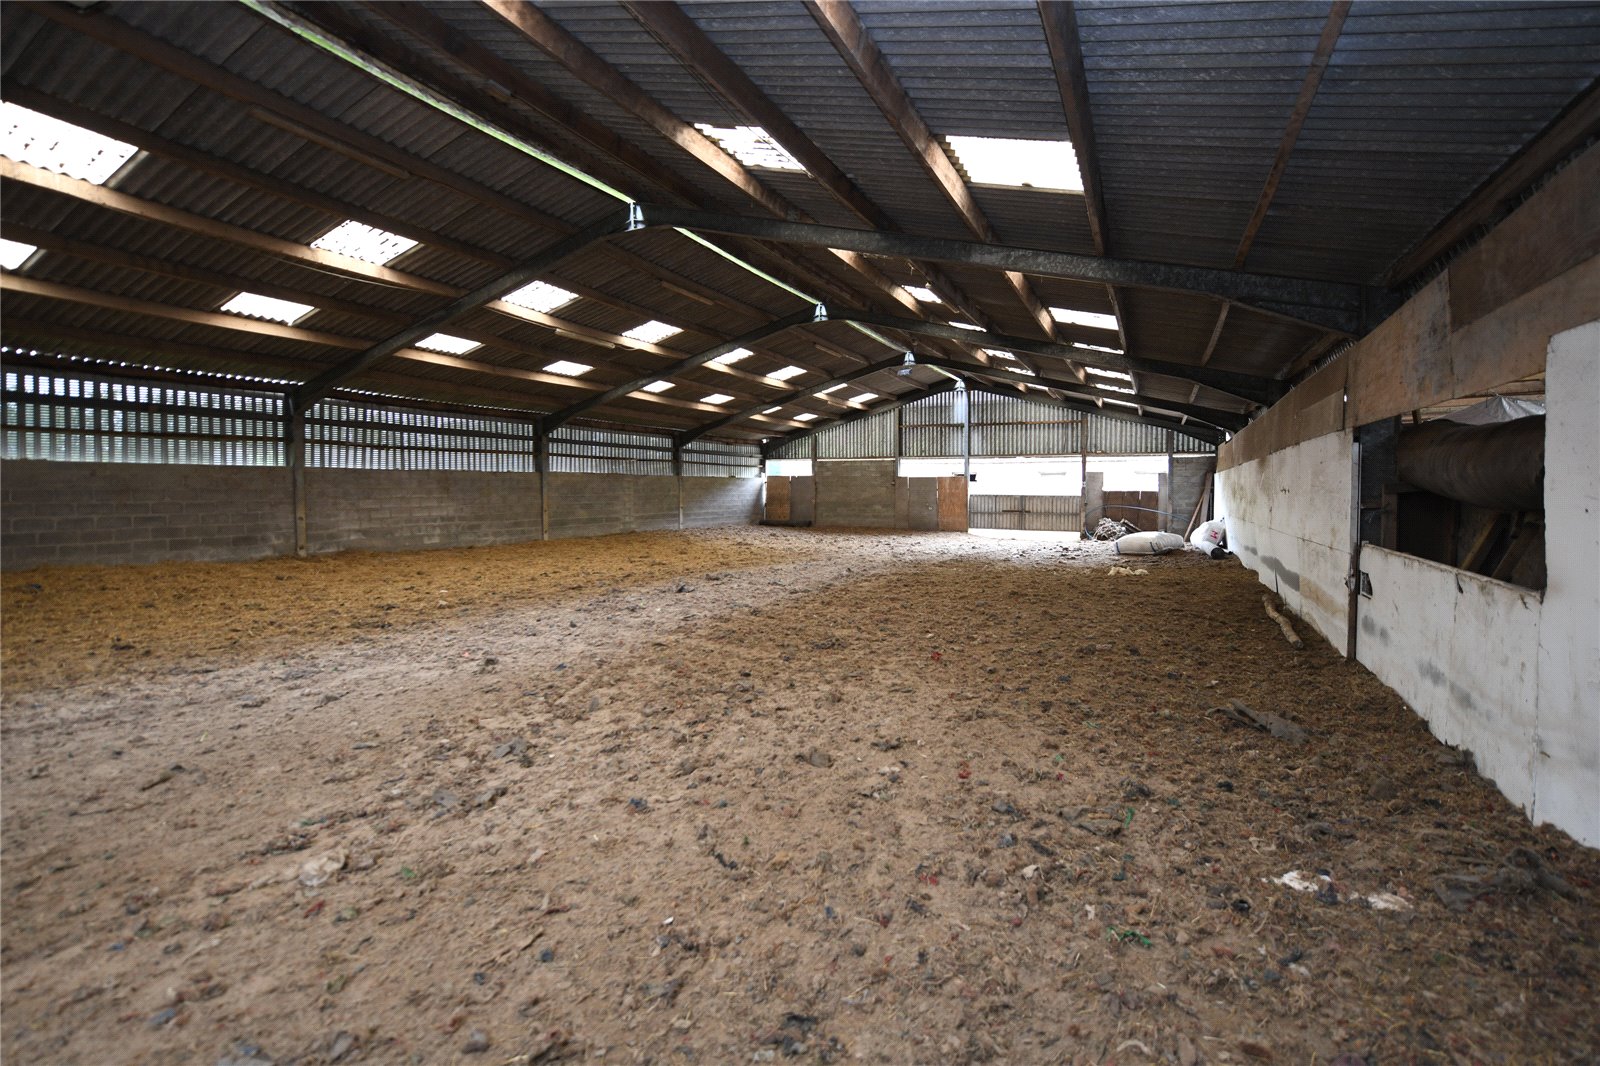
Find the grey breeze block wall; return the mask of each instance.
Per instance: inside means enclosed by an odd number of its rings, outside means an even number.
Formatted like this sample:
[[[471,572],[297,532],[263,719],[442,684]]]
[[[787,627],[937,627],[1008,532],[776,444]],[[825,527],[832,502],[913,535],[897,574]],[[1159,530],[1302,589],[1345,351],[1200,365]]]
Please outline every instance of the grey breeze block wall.
[[[231,561],[294,553],[292,494],[288,472],[282,468],[6,460],[0,467],[0,568],[15,570],[47,565],[154,563],[162,561]],[[537,474],[440,471],[374,471],[315,469],[306,470],[307,536],[309,551],[398,550],[521,542],[540,539],[542,516]],[[674,477],[594,474],[551,474],[550,537],[678,528],[678,489]],[[686,528],[759,522],[760,478],[684,477],[682,518]]]
[[[897,460],[818,460],[814,465],[816,500],[813,525],[831,527],[876,527],[891,528],[896,525]]]
[[[249,559],[293,552],[292,484],[285,469],[16,460],[0,465],[0,567],[18,569],[44,565],[149,563],[168,560],[202,561]]]
[[[1169,486],[1169,508],[1171,513],[1167,530],[1182,534],[1211,477],[1215,459],[1211,456],[1177,457],[1172,458]]]
[[[501,544],[541,539],[540,481],[536,474],[429,470],[425,471],[352,470],[315,468],[305,471],[308,550],[318,553],[354,549],[389,551],[456,546]]]
[[[683,520],[685,528],[756,524],[761,521],[763,479],[758,477],[684,477],[683,482]]]

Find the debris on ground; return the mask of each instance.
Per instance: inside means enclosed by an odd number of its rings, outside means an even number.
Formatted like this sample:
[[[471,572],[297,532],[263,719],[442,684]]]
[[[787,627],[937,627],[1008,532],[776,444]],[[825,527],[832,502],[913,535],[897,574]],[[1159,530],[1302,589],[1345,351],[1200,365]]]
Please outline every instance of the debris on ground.
[[[1302,727],[1274,713],[1256,710],[1237,700],[1231,700],[1229,706],[1213,708],[1208,714],[1218,715],[1243,725],[1270,733],[1273,737],[1297,745],[1304,744],[1308,737],[1307,731]]]
[[[436,1063],[1009,1062],[1295,1063],[1599,1061],[1600,853],[1528,819],[1390,691],[1311,632],[1302,651],[1262,638],[1261,584],[1238,564],[1183,551],[1149,562],[1149,581],[1106,581],[1112,545],[996,541],[960,534],[736,528],[386,555],[359,552],[261,563],[62,568],[0,580],[4,973],[0,1054],[7,1062]],[[106,651],[111,632],[139,644],[137,656]],[[1384,891],[1412,909],[1380,910]],[[137,787],[178,764],[162,787]]]

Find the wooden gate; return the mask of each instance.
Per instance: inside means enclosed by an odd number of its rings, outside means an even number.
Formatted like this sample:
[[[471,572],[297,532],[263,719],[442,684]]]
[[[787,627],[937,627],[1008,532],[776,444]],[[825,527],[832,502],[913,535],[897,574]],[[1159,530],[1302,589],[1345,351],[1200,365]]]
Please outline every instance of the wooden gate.
[[[972,528],[1076,532],[1083,529],[1083,501],[1081,496],[1037,495],[975,495],[970,498],[970,523]]]
[[[1103,494],[1104,502],[1104,517],[1130,522],[1140,530],[1157,530],[1166,528],[1166,516],[1159,513],[1160,500],[1158,492],[1107,491]],[[1097,523],[1101,516],[1091,515],[1090,520]]]

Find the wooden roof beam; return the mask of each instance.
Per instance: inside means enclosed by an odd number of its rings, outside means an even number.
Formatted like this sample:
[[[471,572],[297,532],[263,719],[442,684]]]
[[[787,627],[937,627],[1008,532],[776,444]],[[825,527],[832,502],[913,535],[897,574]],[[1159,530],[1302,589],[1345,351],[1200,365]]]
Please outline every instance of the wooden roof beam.
[[[563,65],[570,73],[655,129],[658,133],[776,217],[811,220],[809,216],[760,182],[747,168],[704,133],[671,112],[535,5],[513,0],[481,0],[488,7],[531,42]],[[828,249],[876,291],[915,313],[921,313],[914,300],[860,254],[844,249]]]
[[[675,4],[623,0],[623,7],[690,71],[708,82],[714,90],[758,125],[839,202],[865,223],[877,229],[900,231],[901,227],[870,199],[790,117]],[[956,283],[936,267],[913,262],[909,265],[959,312],[989,326],[981,309]]]
[[[941,142],[927,125],[847,0],[807,0],[806,6],[822,30],[919,163],[974,236],[986,243],[998,243],[996,234]],[[1009,270],[1002,273],[1028,315],[1046,338],[1056,339],[1055,323],[1023,273]]]
[[[1296,141],[1308,115],[1350,9],[1350,0],[1333,0],[1329,13],[1276,153],[1275,158],[1241,238],[1233,260],[1234,269],[1243,269],[1254,240],[1264,222],[1287,165]]]

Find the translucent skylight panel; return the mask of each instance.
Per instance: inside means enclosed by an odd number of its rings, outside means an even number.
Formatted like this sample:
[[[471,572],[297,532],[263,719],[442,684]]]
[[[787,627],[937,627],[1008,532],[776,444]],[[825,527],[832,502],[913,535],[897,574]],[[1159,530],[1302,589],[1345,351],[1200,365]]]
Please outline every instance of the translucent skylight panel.
[[[714,140],[725,150],[745,166],[790,171],[803,171],[804,167],[763,129],[755,126],[718,127],[704,123],[695,123],[696,128]]]
[[[473,341],[469,339],[442,333],[435,333],[416,342],[416,347],[448,354],[464,354],[481,346],[481,342]]]
[[[714,364],[727,366],[735,364],[747,358],[753,353],[748,348],[737,348],[710,361]]]
[[[1104,382],[1096,382],[1095,386],[1097,389],[1127,394],[1132,394],[1136,391],[1132,388],[1115,385]]]
[[[849,398],[848,402],[855,403],[866,403],[879,397],[879,394],[872,392],[863,392]]]
[[[778,412],[782,409],[781,406],[775,406],[764,410],[762,414],[770,415]]]
[[[0,114],[4,123],[4,132],[0,142],[0,153],[14,160],[100,185],[114,175],[136,152],[136,147],[8,102],[0,106]]]
[[[542,281],[534,281],[500,298],[505,302],[541,313],[548,313],[578,298],[577,294]]]
[[[675,387],[674,383],[666,380],[658,380],[645,386],[642,391],[649,393],[658,394],[663,393]]]
[[[652,320],[642,324],[622,334],[626,338],[645,343],[657,343],[681,332],[680,328],[656,320]]]
[[[983,331],[983,327],[974,324],[959,320],[951,320],[948,324],[953,327],[971,331]]]
[[[786,381],[801,375],[807,373],[807,369],[794,365],[788,365],[776,371],[773,371],[765,376],[780,381]]]
[[[1096,367],[1084,367],[1087,373],[1101,377],[1117,379],[1124,381],[1132,381],[1131,375],[1124,372]]]
[[[1078,342],[1073,342],[1072,346],[1084,350],[1095,351],[1116,354],[1123,354],[1123,349],[1117,347],[1089,344]]]
[[[818,415],[809,412],[805,412],[795,416],[798,421],[808,422],[816,419]]]
[[[904,290],[914,298],[922,302],[938,304],[944,302],[931,290],[925,286],[902,286]]]
[[[823,397],[847,387],[843,384],[837,384],[815,392],[814,395],[818,397]]]
[[[311,248],[335,252],[377,265],[385,265],[418,244],[415,240],[352,220],[346,220],[311,243]]]
[[[4,239],[0,239],[0,266],[7,270],[15,270],[37,250],[37,246]]]
[[[1049,310],[1056,323],[1071,324],[1116,331],[1118,327],[1115,315],[1086,312],[1068,308],[1052,307]]]
[[[734,397],[728,394],[714,393],[713,394],[703,397],[700,402],[708,404],[720,405],[733,399]]]
[[[1008,350],[984,348],[983,351],[993,357],[1002,359],[1015,361],[1017,358],[1014,353]]]
[[[594,369],[591,365],[569,360],[558,360],[542,368],[547,372],[573,377],[580,376]]]
[[[312,305],[245,292],[240,292],[220,306],[222,311],[253,318],[280,322],[286,325],[292,325],[315,309]]]
[[[1058,191],[1081,192],[1083,187],[1075,152],[1069,142],[957,136],[950,136],[946,141],[973,183]]]

